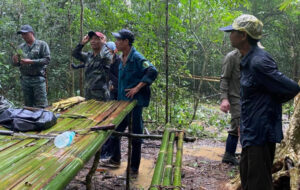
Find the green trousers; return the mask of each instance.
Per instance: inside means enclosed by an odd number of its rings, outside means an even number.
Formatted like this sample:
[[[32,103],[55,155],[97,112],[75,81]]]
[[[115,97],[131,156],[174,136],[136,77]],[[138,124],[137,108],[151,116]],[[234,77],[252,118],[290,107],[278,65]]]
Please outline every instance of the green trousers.
[[[39,76],[21,76],[21,84],[23,92],[25,106],[31,107],[35,107],[44,108],[48,106],[47,96],[46,87],[46,81],[45,77]]]

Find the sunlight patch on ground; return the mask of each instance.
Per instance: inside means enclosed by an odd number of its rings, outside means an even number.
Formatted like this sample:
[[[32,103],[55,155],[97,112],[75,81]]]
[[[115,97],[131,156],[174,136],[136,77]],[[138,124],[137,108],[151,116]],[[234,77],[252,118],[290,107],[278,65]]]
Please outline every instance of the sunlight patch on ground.
[[[202,157],[206,158],[210,160],[217,161],[221,161],[224,153],[225,149],[224,147],[217,147],[203,146],[200,146],[196,147],[189,147],[191,148],[184,147],[183,152],[184,155],[188,155],[198,157]]]
[[[139,172],[139,174],[136,180],[134,180],[134,183],[133,183],[135,187],[140,188],[148,189],[151,183],[152,178],[154,170],[154,160],[150,160],[142,158],[141,161]],[[122,162],[121,165],[121,167],[117,169],[109,169],[108,172],[113,175],[120,176],[125,176],[126,172],[127,162]]]

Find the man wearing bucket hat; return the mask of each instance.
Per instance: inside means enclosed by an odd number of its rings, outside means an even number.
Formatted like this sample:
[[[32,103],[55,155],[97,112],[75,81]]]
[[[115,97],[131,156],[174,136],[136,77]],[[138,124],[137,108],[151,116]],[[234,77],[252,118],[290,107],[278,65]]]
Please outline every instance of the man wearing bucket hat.
[[[230,37],[231,45],[239,50],[243,57],[240,64],[241,68],[241,77],[240,81],[241,93],[241,114],[240,137],[242,148],[242,152],[240,164],[240,173],[243,190],[273,190],[271,170],[275,153],[275,143],[280,143],[283,138],[282,125],[282,103],[286,102],[299,93],[300,89],[297,83],[288,78],[279,71],[275,62],[267,52],[257,46],[257,42],[262,38],[262,30],[263,26],[262,22],[252,15],[244,14],[235,19],[232,25],[219,29],[226,32],[230,32]]]
[[[143,126],[142,113],[143,107],[148,107],[150,100],[150,86],[157,77],[157,71],[155,67],[142,55],[133,47],[134,39],[134,35],[131,31],[126,29],[123,29],[118,32],[112,34],[116,39],[116,46],[118,50],[122,52],[121,58],[121,62],[119,66],[118,95],[118,100],[128,101],[137,100],[137,104],[132,113],[132,130],[134,134],[143,134]],[[138,173],[141,157],[141,149],[142,139],[136,139],[138,138],[132,140],[132,153],[130,169],[131,167],[131,174],[135,177]],[[107,164],[118,166],[120,165],[121,156],[120,147],[120,138],[112,135],[112,142],[113,152],[111,157]],[[116,131],[124,131],[126,128],[131,118],[128,115],[117,128]]]
[[[109,100],[110,96],[108,85],[109,77],[109,70],[112,58],[112,57],[105,45],[106,41],[105,35],[100,32],[91,31],[86,35],[85,35],[80,43],[76,47],[71,54],[77,59],[84,63],[80,65],[71,65],[74,69],[83,68],[85,69],[85,80],[84,84],[85,96],[86,99],[93,99],[100,100],[104,101]],[[93,51],[87,52],[82,52],[82,47],[89,42]]]
[[[22,55],[14,55],[12,59],[13,61],[13,65],[20,67],[21,77],[21,84],[23,92],[24,98],[25,106],[32,107],[37,107],[44,108],[48,106],[46,87],[46,68],[50,61],[50,52],[48,44],[44,41],[35,39],[34,31],[30,25],[23,25],[17,33],[21,35],[25,42],[18,46],[22,51]]]

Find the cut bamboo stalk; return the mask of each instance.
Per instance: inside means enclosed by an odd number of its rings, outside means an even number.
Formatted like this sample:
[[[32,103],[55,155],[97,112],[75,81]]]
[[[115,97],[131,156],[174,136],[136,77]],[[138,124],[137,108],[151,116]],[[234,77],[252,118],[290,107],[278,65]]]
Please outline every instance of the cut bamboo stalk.
[[[50,152],[46,152],[42,153],[36,156],[38,157],[32,162],[36,161],[40,163],[38,170],[33,171],[32,170],[30,175],[29,175],[20,182],[19,183],[16,187],[18,190],[18,188],[22,189],[25,183],[30,184],[32,189],[39,189],[43,184],[47,183],[50,178],[54,175],[60,171],[66,166],[73,160],[76,159],[76,155],[81,151],[85,149],[88,144],[92,142],[88,140],[93,140],[93,139],[87,136],[85,136],[81,138],[81,140],[77,143],[77,147],[72,145],[72,147],[67,147],[63,154],[59,153],[62,151],[53,147],[53,144],[51,147]],[[50,158],[43,162],[39,162],[46,154]]]
[[[15,145],[16,146],[10,147],[10,148],[0,152],[0,167],[2,162],[1,161],[6,158],[6,157],[12,153],[13,153],[18,150],[22,149],[25,145],[30,143],[35,140],[33,139],[27,139],[23,141],[21,141]]]
[[[174,189],[179,190],[181,189],[181,172],[182,158],[183,146],[183,142],[184,132],[180,132],[178,136],[177,148],[176,159],[174,168],[174,172],[173,183]]]
[[[107,132],[102,131],[98,133],[92,133],[87,136],[93,136],[98,137],[93,141],[92,141],[86,149],[78,155],[78,158],[76,158],[57,175],[44,189],[52,190],[53,189],[63,189],[73,178],[77,173],[84,165],[101,147],[105,142],[109,136],[112,132],[111,131],[107,131]],[[136,104],[136,100],[134,102],[121,104],[116,110],[108,119],[101,123],[101,124],[105,124],[112,123],[118,126],[128,113],[133,109]]]
[[[173,165],[172,167],[173,162],[173,158],[174,146],[173,147],[175,137],[175,133],[173,131],[170,136],[170,138],[167,151],[167,158],[165,167],[164,171],[163,186],[170,186],[172,182],[172,175]]]
[[[17,144],[17,142],[18,144],[20,140],[9,140],[11,141],[1,142],[0,145],[0,152]]]
[[[32,146],[26,147],[24,149],[20,149],[13,152],[13,155],[8,155],[3,159],[1,159],[0,166],[0,171],[1,171],[8,167],[14,163],[20,160],[26,156],[30,154],[38,149],[43,145],[47,143],[50,140],[46,139],[40,139],[35,142],[36,144]]]
[[[154,173],[152,179],[150,190],[158,190],[158,187],[161,183],[163,172],[164,163],[165,157],[166,152],[169,140],[169,136],[170,132],[168,129],[165,129],[163,137],[162,142],[155,167]]]

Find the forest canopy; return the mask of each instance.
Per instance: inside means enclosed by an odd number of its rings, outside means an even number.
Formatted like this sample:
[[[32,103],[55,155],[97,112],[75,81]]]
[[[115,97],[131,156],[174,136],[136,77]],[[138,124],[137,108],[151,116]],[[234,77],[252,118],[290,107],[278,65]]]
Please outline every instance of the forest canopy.
[[[109,41],[115,41],[111,33],[124,28],[129,29],[135,33],[136,39],[134,46],[157,67],[160,75],[152,87],[152,102],[144,115],[145,119],[160,122],[165,122],[166,86],[168,84],[168,118],[170,122],[186,125],[194,118],[193,113],[199,101],[213,100],[218,102],[219,94],[219,84],[217,80],[221,72],[221,63],[224,55],[232,49],[227,34],[217,30],[221,27],[231,24],[234,18],[244,13],[253,14],[264,23],[262,43],[265,48],[275,59],[281,72],[297,81],[300,76],[299,66],[300,62],[300,21],[299,0],[255,0],[251,1],[241,0],[207,0],[203,1],[193,0],[175,0],[169,1],[168,17],[168,83],[166,83],[166,61],[164,56],[166,40],[165,1],[161,0],[88,0],[83,1],[65,0],[1,0],[0,5],[1,40],[0,45],[0,74],[1,94],[18,106],[22,105],[22,93],[19,80],[20,74],[18,68],[11,66],[11,57],[13,53],[12,44],[16,46],[22,42],[22,38],[16,34],[22,24],[30,24],[35,31],[36,38],[46,41],[49,45],[51,52],[51,61],[47,69],[48,93],[48,102],[53,102],[70,96],[79,95],[79,72],[71,69],[70,63],[78,63],[71,55],[72,50],[89,30],[100,31],[106,35]],[[215,81],[204,80],[200,77],[216,77]],[[84,50],[89,50],[89,45]]]

